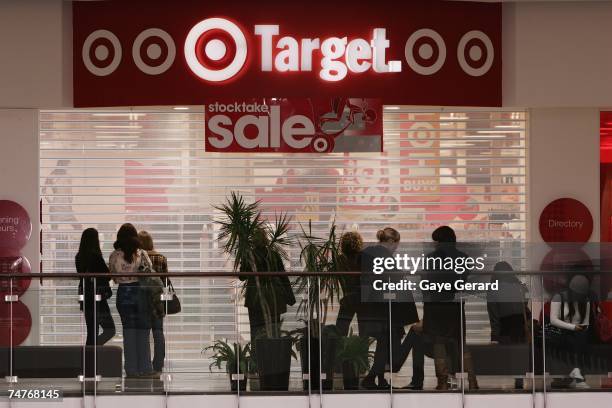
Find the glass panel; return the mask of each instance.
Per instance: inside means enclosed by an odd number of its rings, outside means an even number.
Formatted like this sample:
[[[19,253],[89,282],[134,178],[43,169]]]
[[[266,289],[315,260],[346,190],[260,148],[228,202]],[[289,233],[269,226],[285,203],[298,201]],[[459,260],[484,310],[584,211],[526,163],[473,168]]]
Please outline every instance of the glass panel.
[[[81,286],[83,287],[84,309],[83,313],[86,327],[86,335],[83,354],[85,362],[85,395],[112,394],[121,386],[122,376],[122,348],[117,341],[117,324],[112,314],[109,304],[115,299],[113,290],[110,283],[110,277],[103,278],[83,278]],[[90,273],[104,273],[106,270],[91,270]]]
[[[601,327],[610,324],[609,309],[609,272],[598,273],[594,271],[597,266],[595,258],[590,258],[589,262],[563,262],[566,271],[562,273],[558,272],[544,276],[543,285],[545,293],[545,326],[543,332],[545,348],[545,371],[549,374],[547,378],[548,391],[570,390],[581,391],[610,387],[609,374],[611,370],[612,350],[610,343],[604,341],[607,331]],[[601,257],[602,266],[605,268],[606,257]],[[584,255],[590,252],[585,248]]]
[[[290,280],[290,276],[250,277],[245,276],[242,293],[246,310],[244,315],[248,316],[248,338],[251,343],[251,354],[254,367],[249,374],[249,392],[276,392],[285,393],[289,391],[302,393],[304,388],[308,384],[303,380],[301,364],[308,363],[308,351],[308,332],[307,321],[300,319],[297,313],[299,305],[298,286]]]
[[[532,356],[531,296],[532,290],[529,278],[511,270],[511,264],[515,263],[513,269],[520,270],[520,258],[512,259],[508,258],[507,264],[500,263],[495,273],[473,274],[468,281],[497,284],[499,289],[483,290],[471,293],[465,297],[464,311],[465,317],[465,349],[469,354],[464,362],[464,369],[472,368],[477,376],[480,389],[487,390],[499,390],[519,392],[532,392],[532,375],[533,371]]]
[[[71,279],[62,279],[54,282],[52,297],[50,291],[45,290],[46,296],[42,296],[38,281],[33,281],[17,302],[12,302],[13,314],[13,374],[17,379],[19,388],[30,389],[60,389],[65,397],[81,397],[91,383],[85,380],[94,360],[93,355],[86,356],[84,347],[87,336],[87,326],[90,321],[93,325],[93,318],[88,319],[90,304],[86,301],[80,303],[79,288],[79,280]],[[37,310],[43,311],[51,307],[57,312],[52,316],[40,317]],[[79,320],[71,319],[74,314]],[[44,281],[42,285],[47,285],[49,281]]]
[[[118,327],[117,331],[123,353],[123,393],[140,393],[145,392],[153,394],[159,394],[164,392],[163,384],[160,380],[160,374],[153,371],[152,360],[153,353],[152,330],[154,316],[159,314],[159,310],[163,308],[160,295],[161,289],[161,282],[152,278],[141,278],[137,281],[120,283],[116,286],[115,297],[115,303],[118,316],[112,316]]]
[[[238,347],[245,348],[239,337],[240,325],[236,311],[237,299],[236,279],[220,277],[210,278],[173,278],[172,282],[177,296],[181,303],[181,313],[167,315],[164,320],[167,349],[165,370],[172,380],[166,383],[169,393],[197,392],[214,393],[237,393],[238,380],[232,380],[239,358],[236,353]]]
[[[3,403],[8,400],[9,391],[16,388],[12,382],[13,370],[13,354],[12,352],[14,343],[13,339],[14,335],[14,331],[13,308],[10,299],[14,293],[15,287],[15,280],[11,278],[5,278],[3,275],[12,271],[13,260],[8,260],[2,259],[2,274],[0,274],[0,375],[0,379],[3,378],[6,380],[1,382],[0,389],[0,401]]]

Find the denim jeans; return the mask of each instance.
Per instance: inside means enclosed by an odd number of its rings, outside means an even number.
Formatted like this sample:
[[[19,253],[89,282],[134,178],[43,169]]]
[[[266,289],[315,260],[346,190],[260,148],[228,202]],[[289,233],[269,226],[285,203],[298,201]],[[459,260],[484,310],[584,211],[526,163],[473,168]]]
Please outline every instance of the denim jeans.
[[[154,346],[153,369],[155,371],[162,371],[164,365],[165,353],[165,340],[163,328],[163,318],[152,317],[151,324],[152,322],[152,331]]]
[[[123,331],[124,368],[127,376],[134,376],[151,373],[152,369],[150,353],[149,335],[151,327],[151,318],[150,310],[148,310],[146,298],[138,282],[132,283],[120,284],[117,291],[116,305],[122,321]]]

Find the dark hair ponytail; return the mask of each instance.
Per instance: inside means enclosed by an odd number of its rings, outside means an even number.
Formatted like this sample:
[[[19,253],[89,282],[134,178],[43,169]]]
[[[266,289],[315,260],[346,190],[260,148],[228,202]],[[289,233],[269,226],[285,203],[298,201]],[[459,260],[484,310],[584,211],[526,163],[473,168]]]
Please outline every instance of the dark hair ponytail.
[[[137,251],[141,246],[140,240],[138,238],[138,233],[135,227],[130,223],[124,223],[120,228],[117,233],[117,239],[114,244],[115,250],[121,250],[124,255],[124,260],[128,263],[132,263]]]

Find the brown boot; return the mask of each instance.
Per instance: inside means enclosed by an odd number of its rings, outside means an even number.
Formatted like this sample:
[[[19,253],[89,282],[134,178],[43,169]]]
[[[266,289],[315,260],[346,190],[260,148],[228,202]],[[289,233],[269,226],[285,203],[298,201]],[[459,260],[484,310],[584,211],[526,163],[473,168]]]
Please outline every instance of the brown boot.
[[[445,358],[434,358],[435,373],[437,378],[437,383],[436,390],[441,391],[449,390],[449,372],[447,362]]]
[[[478,390],[479,388],[476,376],[474,370],[473,362],[471,354],[469,351],[464,351],[463,356],[464,371],[466,371],[468,376],[468,380],[469,390]]]

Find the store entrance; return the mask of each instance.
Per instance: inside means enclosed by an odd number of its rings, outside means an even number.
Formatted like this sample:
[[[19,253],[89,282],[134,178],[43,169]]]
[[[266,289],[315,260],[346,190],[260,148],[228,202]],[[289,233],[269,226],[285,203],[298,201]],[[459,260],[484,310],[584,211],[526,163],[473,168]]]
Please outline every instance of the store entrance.
[[[232,270],[217,241],[215,206],[236,190],[248,200],[260,200],[267,217],[284,210],[290,215],[293,231],[311,222],[314,234],[325,234],[333,220],[341,231],[358,229],[366,241],[372,241],[378,229],[389,225],[401,231],[403,242],[429,240],[432,229],[441,224],[451,225],[463,241],[517,242],[526,239],[527,114],[523,111],[496,109],[417,109],[406,106],[384,106],[384,153],[208,153],[204,151],[204,108],[194,106],[139,109],[41,111],[40,120],[40,180],[42,204],[42,266],[45,273],[74,272],[74,258],[83,228],[98,228],[105,258],[110,254],[118,227],[126,221],[152,233],[157,247],[167,256],[170,272],[215,272]],[[167,343],[174,362],[186,369],[200,358],[202,340],[219,336],[236,324],[234,299],[225,292],[226,280],[215,279],[210,286],[199,288],[182,297],[184,311],[176,319]],[[41,344],[81,344],[78,325],[80,315],[69,297],[61,297],[68,288],[59,280],[41,288],[41,304],[51,305],[41,309]],[[56,321],[58,316],[75,322],[75,333],[56,332]],[[203,280],[175,280],[175,286],[198,287]],[[474,327],[469,334],[474,341],[485,340],[486,332]],[[293,268],[300,270],[298,248],[291,253]]]

